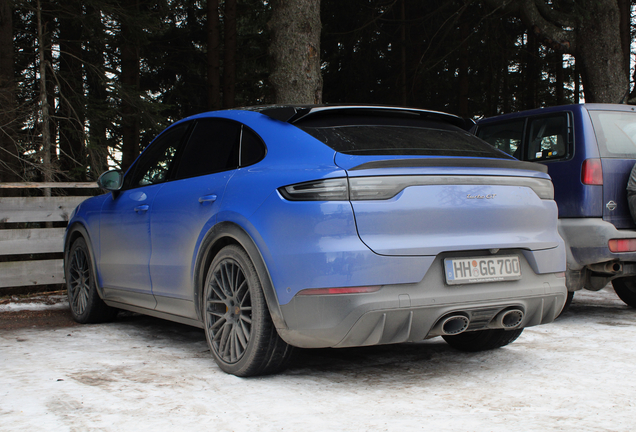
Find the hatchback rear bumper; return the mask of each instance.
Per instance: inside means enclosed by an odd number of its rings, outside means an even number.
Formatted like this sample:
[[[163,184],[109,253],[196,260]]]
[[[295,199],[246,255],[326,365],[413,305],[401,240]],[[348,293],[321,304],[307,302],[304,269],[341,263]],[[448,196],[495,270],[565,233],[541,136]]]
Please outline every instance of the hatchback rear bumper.
[[[523,318],[517,328],[526,327],[552,322],[562,310],[566,297],[565,278],[558,274],[535,274],[525,258],[521,258],[523,279],[516,281],[455,285],[451,286],[444,283],[443,256],[438,256],[421,282],[412,284],[384,285],[378,292],[363,294],[320,295],[297,295],[281,308],[287,328],[279,330],[281,337],[290,344],[306,348],[363,346],[418,341],[440,334],[438,322],[443,318],[453,315],[467,316],[469,323],[467,331],[496,327],[495,318],[503,311],[515,309],[522,312]]]
[[[614,253],[609,250],[608,243],[610,239],[617,239],[636,238],[636,230],[619,230],[613,225],[598,218],[564,218],[559,220],[558,226],[559,232],[566,244],[568,271],[578,271],[589,265],[616,260],[622,262],[636,262],[636,252]]]

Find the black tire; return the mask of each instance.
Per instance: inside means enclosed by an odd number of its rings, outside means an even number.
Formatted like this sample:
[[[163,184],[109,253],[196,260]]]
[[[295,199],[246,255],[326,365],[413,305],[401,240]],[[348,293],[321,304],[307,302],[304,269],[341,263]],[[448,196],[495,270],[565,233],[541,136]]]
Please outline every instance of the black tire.
[[[573,300],[574,294],[574,292],[572,291],[568,291],[566,301],[561,311],[557,317],[558,318],[562,316],[563,314],[567,312]]]
[[[625,303],[632,308],[636,308],[636,278],[632,277],[623,278],[615,279],[612,282],[613,287],[618,297]]]
[[[97,323],[111,321],[116,315],[119,310],[108,306],[104,303],[97,292],[94,274],[90,252],[84,238],[78,237],[73,243],[70,249],[66,265],[65,273],[69,303],[73,319],[78,322],[83,324],[90,323]]]
[[[280,338],[270,316],[257,271],[246,252],[236,245],[230,245],[223,248],[214,259],[209,268],[204,287],[204,319],[206,338],[211,351],[217,364],[224,372],[242,377],[271,374],[278,372],[285,368],[291,357],[293,349]]]
[[[442,336],[447,343],[454,348],[461,351],[471,352],[475,352],[496,349],[508,345],[517,339],[523,331],[523,328],[514,330],[490,329],[465,332],[457,335],[446,335]]]

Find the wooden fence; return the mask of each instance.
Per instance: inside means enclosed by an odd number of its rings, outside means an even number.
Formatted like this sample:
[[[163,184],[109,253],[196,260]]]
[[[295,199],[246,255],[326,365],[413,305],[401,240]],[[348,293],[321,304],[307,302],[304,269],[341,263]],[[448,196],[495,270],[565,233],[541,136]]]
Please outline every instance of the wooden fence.
[[[21,287],[64,283],[64,277],[62,253],[65,227],[71,213],[76,206],[92,194],[88,193],[81,196],[0,197],[0,259],[0,296],[4,288]],[[91,189],[97,188],[95,183],[0,183],[0,189],[32,188],[45,189],[74,189],[78,188]]]

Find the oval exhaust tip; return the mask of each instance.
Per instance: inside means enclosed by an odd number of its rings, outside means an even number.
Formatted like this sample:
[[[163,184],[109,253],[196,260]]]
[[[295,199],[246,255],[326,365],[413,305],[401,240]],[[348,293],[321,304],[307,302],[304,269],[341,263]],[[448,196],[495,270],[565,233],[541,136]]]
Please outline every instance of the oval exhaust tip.
[[[444,319],[441,326],[441,330],[444,335],[455,335],[463,332],[469,327],[470,322],[467,316],[461,315],[454,315]]]
[[[507,329],[511,329],[519,326],[523,320],[524,314],[522,310],[516,309],[512,309],[506,311],[501,314],[499,321],[502,327]]]

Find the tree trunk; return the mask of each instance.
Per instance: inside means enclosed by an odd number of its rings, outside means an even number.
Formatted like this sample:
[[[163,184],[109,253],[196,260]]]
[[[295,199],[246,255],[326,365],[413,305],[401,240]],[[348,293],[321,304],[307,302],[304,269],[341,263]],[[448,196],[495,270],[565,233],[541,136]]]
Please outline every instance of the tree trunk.
[[[85,171],[86,159],[84,144],[84,95],[82,65],[82,52],[81,41],[83,40],[81,19],[83,15],[82,6],[78,0],[66,0],[64,8],[59,19],[60,34],[59,39],[60,52],[59,59],[59,100],[58,119],[60,155],[60,168],[70,180],[82,181],[86,179]]]
[[[270,78],[275,94],[276,103],[316,104],[322,102],[322,81],[320,65],[320,35],[321,31],[320,10],[320,0],[274,0],[272,4],[272,16],[268,25],[272,33],[272,39],[269,51],[272,61],[272,72]]]
[[[13,31],[12,14],[12,0],[0,0],[0,123],[1,127],[0,132],[0,182],[12,182],[19,181],[21,176],[20,154],[15,141],[16,100],[15,95],[16,89],[14,73]]]
[[[576,58],[580,63],[585,94],[585,101],[589,103],[619,103],[624,100],[629,89],[629,82],[625,67],[620,32],[620,14],[615,0],[598,2],[592,1],[588,2],[589,18],[581,21],[577,28],[577,39]]]
[[[469,73],[469,55],[466,41],[468,38],[471,29],[464,18],[459,25],[460,41],[461,45],[459,49],[459,57],[458,78],[459,82],[458,91],[458,114],[460,117],[467,118],[470,116],[468,103],[469,99],[469,95],[470,85],[468,71]]]
[[[86,84],[88,96],[86,114],[89,124],[87,147],[91,179],[96,180],[101,173],[108,169],[108,155],[107,128],[109,111],[108,110],[108,94],[106,86],[107,78],[106,78],[103,54],[106,50],[104,40],[104,30],[101,18],[101,11],[91,5],[87,6],[86,18],[88,22],[85,54],[86,64]]]
[[[401,56],[400,60],[401,76],[400,82],[401,86],[401,102],[403,106],[406,106],[408,101],[407,78],[407,60],[406,19],[405,0],[401,0],[400,5],[400,28],[401,50],[400,54]]]
[[[532,109],[538,107],[537,94],[537,84],[540,79],[538,60],[538,46],[536,37],[532,32],[528,31],[527,34],[527,41],[525,57],[525,87],[524,91],[525,95],[524,100],[524,109]]]
[[[555,90],[556,100],[557,105],[565,104],[564,85],[564,79],[563,58],[563,54],[558,52],[554,54],[556,58],[555,64],[556,74]]]
[[[620,27],[621,43],[625,72],[629,77],[630,73],[631,53],[631,6],[632,0],[618,0],[618,4],[620,16]]]
[[[42,10],[40,0],[38,0],[36,13],[37,17],[38,48],[40,95],[40,116],[42,140],[42,168],[44,182],[53,182],[53,171],[51,145],[50,126],[49,128],[50,116],[49,105],[46,82],[46,75],[47,67],[45,59],[45,52],[46,46],[44,42],[44,32],[42,18]],[[44,189],[44,196],[51,196],[51,189]]]
[[[131,15],[122,19],[121,32],[123,42],[121,48],[121,75],[120,79],[121,87],[120,95],[121,99],[122,131],[122,164],[121,169],[125,171],[130,167],[140,152],[140,120],[136,105],[139,95],[140,75],[139,71],[140,65],[140,47],[131,23],[132,17],[139,9],[139,0],[134,0],[131,5]]]
[[[224,15],[225,19],[224,24],[224,53],[223,76],[223,104],[224,108],[233,108],[235,104],[236,61],[237,32],[236,25],[236,0],[226,0],[225,3]]]
[[[220,49],[219,26],[219,7],[218,0],[207,0],[207,92],[207,108],[210,110],[216,110],[221,109],[220,84]]]

